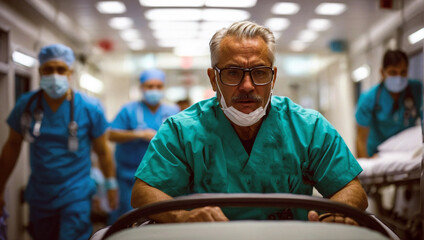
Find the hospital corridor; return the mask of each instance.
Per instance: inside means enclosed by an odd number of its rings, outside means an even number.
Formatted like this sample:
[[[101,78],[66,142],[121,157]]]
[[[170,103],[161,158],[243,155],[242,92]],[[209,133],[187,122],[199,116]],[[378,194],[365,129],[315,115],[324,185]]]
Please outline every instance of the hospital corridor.
[[[424,0],[100,0],[0,0],[0,240],[177,239],[399,239],[424,240],[424,123],[423,104],[424,58]]]

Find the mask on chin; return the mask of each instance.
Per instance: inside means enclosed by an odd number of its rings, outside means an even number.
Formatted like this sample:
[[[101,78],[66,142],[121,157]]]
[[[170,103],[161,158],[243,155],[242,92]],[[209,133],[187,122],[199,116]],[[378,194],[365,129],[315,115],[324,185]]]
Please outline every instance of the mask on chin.
[[[253,111],[248,114],[242,112],[233,107],[234,106],[227,107],[226,102],[217,82],[217,78],[215,77],[216,84],[221,96],[220,102],[221,104],[221,108],[228,119],[235,124],[239,126],[251,126],[256,123],[264,116],[265,116],[267,107],[270,101],[272,94],[272,88],[269,97],[265,106],[266,107],[260,107]]]
[[[391,92],[394,93],[398,93],[403,91],[407,86],[408,85],[408,81],[406,77],[398,76],[389,76],[384,80],[384,84],[387,89]]]
[[[44,90],[47,94],[49,96],[54,99],[57,99],[63,96],[69,88],[69,83],[68,79],[66,75],[53,74],[51,75],[42,75],[41,77],[40,84],[40,88]]]

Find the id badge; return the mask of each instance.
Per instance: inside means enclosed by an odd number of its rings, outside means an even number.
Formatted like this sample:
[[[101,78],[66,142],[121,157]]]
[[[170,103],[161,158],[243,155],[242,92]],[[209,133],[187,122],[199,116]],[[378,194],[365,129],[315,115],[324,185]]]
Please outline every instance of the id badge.
[[[76,136],[69,136],[68,139],[68,150],[73,152],[77,151],[79,146],[78,139]]]

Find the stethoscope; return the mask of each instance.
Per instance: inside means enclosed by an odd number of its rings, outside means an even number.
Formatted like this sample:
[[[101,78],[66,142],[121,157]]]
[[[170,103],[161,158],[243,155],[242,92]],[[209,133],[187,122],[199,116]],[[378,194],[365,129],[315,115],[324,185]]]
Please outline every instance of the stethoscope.
[[[406,90],[405,91],[404,104],[405,108],[404,115],[404,127],[408,126],[409,122],[409,118],[414,118],[417,116],[417,112],[415,106],[415,104],[410,86],[407,86]],[[383,86],[384,86],[382,81],[379,86],[377,92],[375,100],[375,104],[372,112],[373,118],[376,122],[376,113],[382,109],[379,102],[380,97]],[[396,110],[393,107],[392,111]],[[378,123],[376,126],[378,127]]]
[[[31,136],[30,132],[31,122],[32,124],[32,119],[30,107],[37,97],[37,104],[35,109],[33,115],[35,122],[33,130],[33,135],[36,137],[40,136],[41,125],[44,114],[43,113],[42,98],[43,90],[40,90],[34,94],[29,100],[21,117],[21,129],[24,134],[24,139],[31,143],[35,141],[35,138]],[[78,125],[74,118],[74,94],[71,90],[70,109],[70,122],[68,125],[68,130],[69,134],[68,139],[68,149],[71,151],[78,151],[78,139],[77,135]]]

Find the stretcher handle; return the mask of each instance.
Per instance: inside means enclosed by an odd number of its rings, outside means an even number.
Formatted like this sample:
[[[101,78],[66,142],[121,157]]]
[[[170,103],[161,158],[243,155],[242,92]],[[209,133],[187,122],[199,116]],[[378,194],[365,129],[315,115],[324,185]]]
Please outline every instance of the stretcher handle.
[[[179,197],[169,200],[153,203],[131,211],[120,217],[106,232],[102,239],[105,239],[114,233],[130,227],[140,219],[148,219],[149,216],[163,212],[174,210],[190,209],[208,206],[229,207],[266,207],[289,208],[299,208],[319,210],[330,212],[339,213],[351,218],[360,225],[379,232],[385,236],[390,237],[390,235],[384,227],[369,214],[351,206],[324,198],[293,194],[272,193],[268,194],[221,194],[207,193],[205,194],[195,194],[187,196]]]

